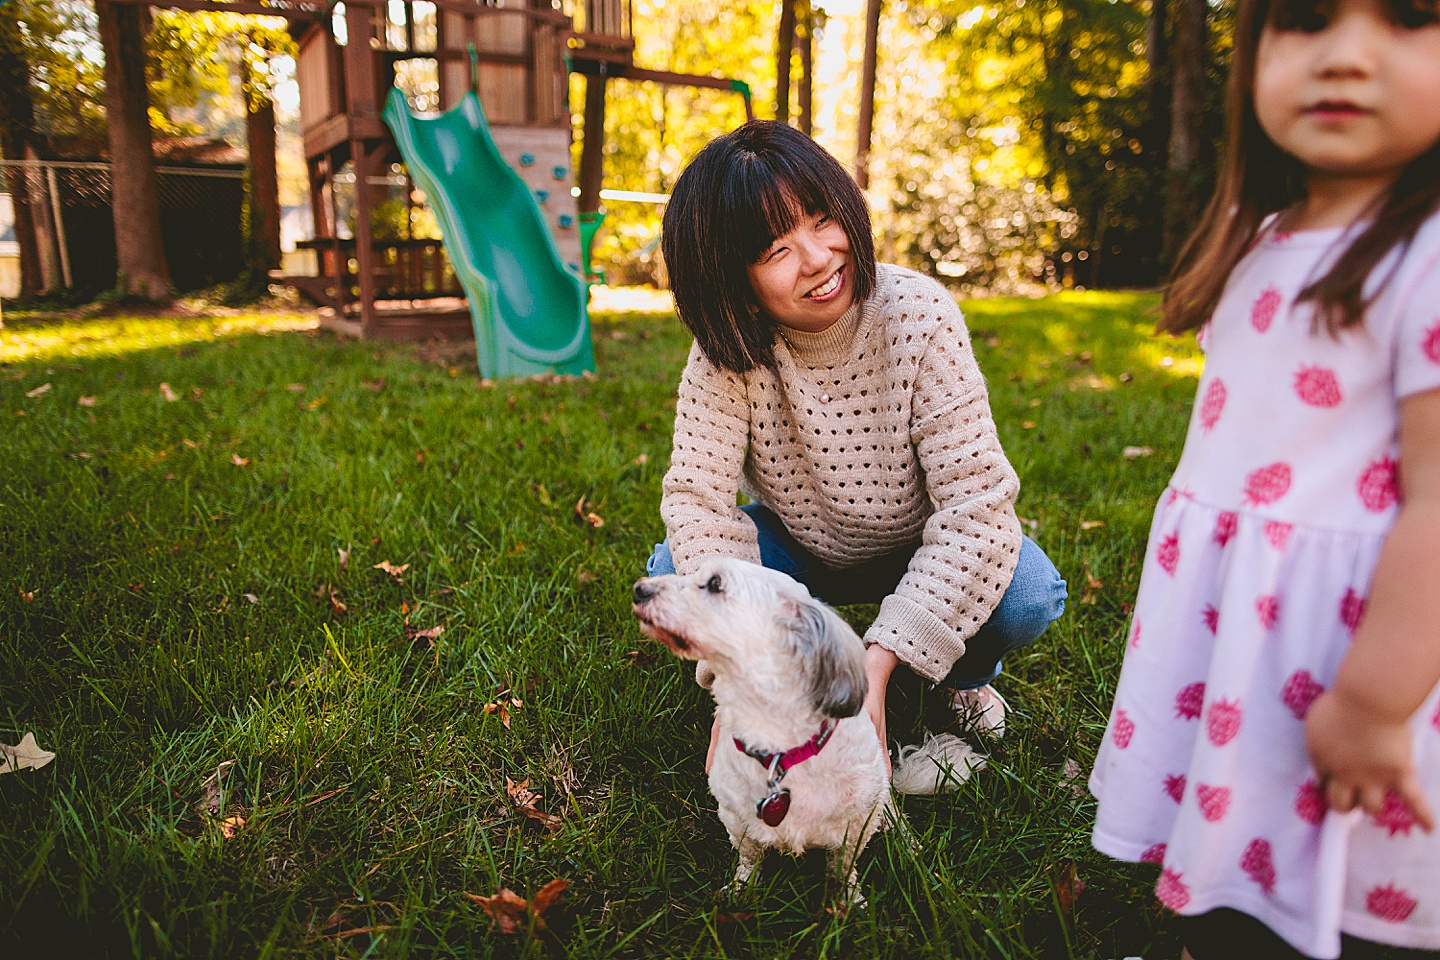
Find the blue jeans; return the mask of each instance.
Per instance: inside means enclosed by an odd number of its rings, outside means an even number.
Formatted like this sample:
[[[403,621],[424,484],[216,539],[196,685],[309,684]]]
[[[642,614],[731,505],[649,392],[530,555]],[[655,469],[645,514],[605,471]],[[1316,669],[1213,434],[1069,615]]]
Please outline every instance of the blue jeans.
[[[988,621],[966,642],[966,650],[942,683],[956,689],[975,688],[989,683],[999,675],[1003,655],[1034,642],[1064,611],[1068,586],[1043,550],[1027,537],[1023,537],[1014,577]],[[878,603],[893,592],[906,572],[915,547],[906,548],[844,570],[829,569],[793,538],[777,516],[758,502],[740,507],[756,525],[762,565],[789,575],[806,586],[815,597],[833,605]],[[668,541],[657,544],[646,565],[647,575],[658,576],[676,572]]]

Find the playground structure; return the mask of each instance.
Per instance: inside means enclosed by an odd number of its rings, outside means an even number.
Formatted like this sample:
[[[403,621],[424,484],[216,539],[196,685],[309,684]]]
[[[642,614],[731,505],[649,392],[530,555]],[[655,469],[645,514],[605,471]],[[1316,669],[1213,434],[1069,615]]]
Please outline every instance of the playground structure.
[[[365,339],[465,339],[474,332],[483,373],[501,375],[570,369],[590,356],[583,284],[588,274],[587,247],[600,218],[605,93],[608,80],[621,77],[739,92],[751,112],[745,84],[721,78],[675,74],[635,67],[630,0],[577,0],[572,7],[541,0],[352,0],[290,18],[297,43],[301,118],[316,238],[303,245],[317,252],[318,276],[283,278],[327,309],[324,325]],[[408,226],[410,207],[423,199],[437,215],[445,241],[374,235],[374,213],[398,187]],[[572,169],[569,73],[587,76],[582,159],[578,176]],[[439,119],[412,115],[402,90],[423,88]],[[209,10],[204,0],[180,0]]]

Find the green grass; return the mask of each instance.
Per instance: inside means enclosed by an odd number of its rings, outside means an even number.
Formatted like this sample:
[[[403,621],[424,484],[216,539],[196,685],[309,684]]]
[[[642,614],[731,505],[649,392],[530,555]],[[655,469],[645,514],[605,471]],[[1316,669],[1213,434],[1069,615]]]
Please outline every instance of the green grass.
[[[839,917],[827,911],[821,861],[770,857],[754,894],[736,905],[715,898],[735,864],[701,773],[710,704],[684,666],[640,638],[628,609],[628,589],[662,530],[657,506],[686,334],[670,315],[603,315],[595,318],[596,380],[479,384],[467,362],[407,346],[347,343],[305,328],[302,317],[236,314],[212,319],[6,317],[0,336],[0,543],[0,741],[16,744],[27,729],[58,756],[48,768],[0,777],[0,956],[291,957],[577,956],[1165,957],[1177,952],[1149,892],[1153,871],[1106,861],[1087,846],[1094,805],[1066,777],[1067,761],[1089,771],[1115,681],[1152,503],[1174,465],[1199,365],[1194,345],[1151,338],[1148,295],[1069,294],[1038,301],[983,300],[966,306],[1003,441],[1024,482],[1018,512],[1072,585],[1070,610],[1037,645],[1006,663],[1011,729],[985,771],[952,796],[902,801],[923,848],[877,840],[861,861],[870,909]],[[570,882],[544,934],[503,936],[468,894],[531,893],[557,876]],[[233,759],[222,816],[245,820],[232,837],[196,806],[216,766]],[[527,781],[558,830],[516,813],[506,783]],[[1154,455],[1126,459],[1125,446],[1153,447]],[[398,580],[375,566],[408,564]],[[1070,905],[1071,875],[1086,885]]]

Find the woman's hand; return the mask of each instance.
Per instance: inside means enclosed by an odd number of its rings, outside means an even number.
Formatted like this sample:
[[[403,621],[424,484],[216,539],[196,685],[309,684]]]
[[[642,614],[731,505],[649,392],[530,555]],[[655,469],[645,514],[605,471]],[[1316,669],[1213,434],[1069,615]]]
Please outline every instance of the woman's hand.
[[[877,644],[872,644],[866,650],[866,672],[868,684],[865,706],[877,731],[888,774],[892,772],[886,732],[886,694],[890,677],[900,660],[892,651]]]
[[[1336,690],[1328,691],[1315,700],[1305,720],[1308,749],[1313,763],[1321,778],[1329,806],[1342,814],[1359,806],[1372,815],[1382,812],[1392,791],[1426,831],[1434,830],[1435,818],[1420,785],[1412,760],[1413,735],[1408,720],[1382,717]]]

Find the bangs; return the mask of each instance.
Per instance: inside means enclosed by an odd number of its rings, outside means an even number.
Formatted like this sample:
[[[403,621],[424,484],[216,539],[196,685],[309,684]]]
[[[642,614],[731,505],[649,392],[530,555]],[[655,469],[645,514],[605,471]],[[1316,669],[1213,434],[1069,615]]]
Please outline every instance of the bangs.
[[[792,162],[780,152],[751,153],[746,151],[737,167],[731,181],[719,199],[720,234],[735,243],[733,253],[742,263],[753,264],[780,237],[794,230],[807,215],[822,214],[835,218],[840,205],[814,171]]]
[[[1333,15],[1339,0],[1273,0],[1266,20],[1267,24],[1277,30],[1288,31],[1315,32],[1325,28]],[[1391,20],[1397,25],[1408,28],[1416,28],[1436,23],[1440,18],[1440,0],[1385,0]]]

